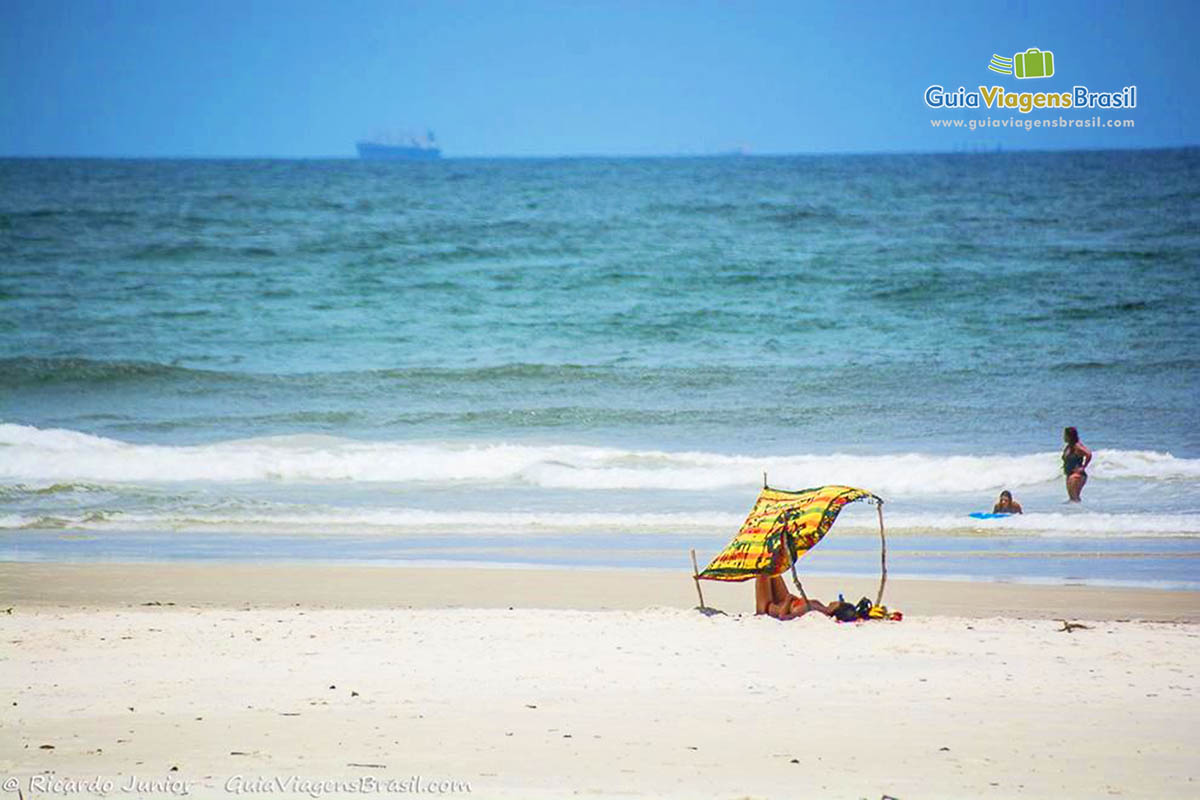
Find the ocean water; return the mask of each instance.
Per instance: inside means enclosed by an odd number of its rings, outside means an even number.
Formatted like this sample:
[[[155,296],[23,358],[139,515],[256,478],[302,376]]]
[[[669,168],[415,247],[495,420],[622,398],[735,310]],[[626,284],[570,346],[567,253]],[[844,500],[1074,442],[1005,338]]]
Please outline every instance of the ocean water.
[[[1200,150],[686,159],[451,160],[418,164],[341,161],[0,161],[0,558],[15,560],[228,560],[690,568],[689,548],[706,561],[735,533],[763,482],[792,490],[831,482],[862,486],[884,497],[890,575],[1200,587]],[[879,569],[876,511],[863,504],[846,509],[830,536],[801,565],[810,572],[869,576]],[[1059,456],[1063,426],[1075,425],[1096,455],[1082,505],[1066,505]],[[1006,488],[1025,506],[1021,518],[977,521]]]

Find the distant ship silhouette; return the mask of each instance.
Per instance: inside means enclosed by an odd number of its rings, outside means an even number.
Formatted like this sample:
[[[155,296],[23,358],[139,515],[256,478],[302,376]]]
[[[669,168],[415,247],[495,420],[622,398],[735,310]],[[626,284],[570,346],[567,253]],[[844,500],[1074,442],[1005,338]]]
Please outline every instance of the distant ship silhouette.
[[[366,160],[435,160],[441,158],[441,150],[437,145],[434,133],[430,129],[424,137],[412,136],[381,136],[355,142],[359,158]]]

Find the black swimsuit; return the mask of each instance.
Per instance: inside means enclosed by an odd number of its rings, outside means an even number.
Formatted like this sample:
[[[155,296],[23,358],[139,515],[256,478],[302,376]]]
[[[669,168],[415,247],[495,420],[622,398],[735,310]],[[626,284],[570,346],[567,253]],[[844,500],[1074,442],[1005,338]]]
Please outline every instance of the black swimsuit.
[[[1073,446],[1064,451],[1062,458],[1063,462],[1063,467],[1065,475],[1069,476],[1078,471],[1082,471],[1085,476],[1087,474],[1082,469],[1084,461],[1083,456],[1078,455]]]

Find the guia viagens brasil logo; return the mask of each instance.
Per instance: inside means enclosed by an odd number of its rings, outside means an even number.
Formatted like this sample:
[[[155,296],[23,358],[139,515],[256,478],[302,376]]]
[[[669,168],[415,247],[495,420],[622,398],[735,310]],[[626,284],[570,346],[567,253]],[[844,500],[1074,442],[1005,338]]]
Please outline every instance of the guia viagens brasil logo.
[[[1025,114],[1042,109],[1108,109],[1137,108],[1137,85],[1129,85],[1117,91],[1093,91],[1085,85],[1073,85],[1069,91],[1012,92],[999,85],[985,86],[980,84],[974,92],[961,85],[955,90],[947,91],[942,84],[932,84],[925,90],[924,100],[927,107],[942,109],[1009,109]],[[987,66],[990,71],[1022,80],[1052,78],[1057,70],[1053,51],[1031,47],[1010,57],[993,54]]]

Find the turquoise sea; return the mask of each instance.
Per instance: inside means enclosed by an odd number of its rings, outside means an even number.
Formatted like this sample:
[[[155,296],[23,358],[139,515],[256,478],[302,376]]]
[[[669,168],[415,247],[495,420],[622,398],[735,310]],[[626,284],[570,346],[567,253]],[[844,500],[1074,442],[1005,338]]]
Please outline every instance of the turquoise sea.
[[[833,482],[864,487],[885,498],[890,576],[1200,587],[1200,150],[672,159],[446,160],[440,162],[0,160],[0,558],[11,560],[238,560],[690,568],[688,548],[709,559],[737,530],[763,481],[791,490]],[[801,565],[809,573],[874,574],[879,565],[875,509],[849,506],[830,535]],[[1063,426],[1074,425],[1096,454],[1081,505],[1067,505],[1058,456]],[[1018,518],[978,521],[1002,489],[1012,490],[1027,512]]]

